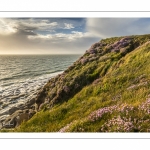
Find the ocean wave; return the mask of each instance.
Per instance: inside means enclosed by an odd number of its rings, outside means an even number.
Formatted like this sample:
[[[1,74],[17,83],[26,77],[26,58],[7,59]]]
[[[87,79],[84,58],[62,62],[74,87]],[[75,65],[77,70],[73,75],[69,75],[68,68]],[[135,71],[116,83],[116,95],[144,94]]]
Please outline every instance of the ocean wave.
[[[6,114],[8,113],[8,109],[9,109],[14,106],[16,107],[19,103],[24,101],[24,102],[37,92],[49,79],[56,76],[57,75],[62,73],[64,71],[60,71],[49,74],[45,74],[36,78],[30,79],[32,78],[27,79],[23,82],[15,84],[9,87],[5,88],[5,90],[1,91],[0,96],[1,94],[1,102],[4,102],[6,107],[0,106],[1,109],[2,107],[4,108],[0,110],[0,115],[3,114],[7,115]]]
[[[37,92],[45,85],[50,78],[54,77],[59,74],[64,73],[62,72],[73,63],[79,56],[58,56],[54,56],[48,55],[50,56],[0,56],[1,57],[0,62],[1,65],[0,70],[1,74],[0,79],[0,103],[1,101],[0,110],[0,116],[7,115],[8,115],[8,111],[11,107],[15,107],[19,105],[20,103],[24,103],[33,96],[36,96]]]

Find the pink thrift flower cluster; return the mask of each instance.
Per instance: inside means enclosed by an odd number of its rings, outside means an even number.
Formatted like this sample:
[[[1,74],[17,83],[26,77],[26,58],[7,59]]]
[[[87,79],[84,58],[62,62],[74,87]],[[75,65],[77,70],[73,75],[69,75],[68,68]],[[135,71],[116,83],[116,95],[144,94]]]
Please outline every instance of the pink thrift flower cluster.
[[[121,118],[119,115],[117,118],[115,117],[107,122],[103,125],[102,124],[101,131],[104,132],[128,132],[133,130],[134,128],[134,126],[132,122],[131,123],[131,118],[124,118],[126,117]]]
[[[149,118],[135,118],[131,115],[133,114],[138,110],[137,114],[139,112],[143,113],[141,114],[149,115],[150,113],[150,98],[146,99],[148,100],[137,107],[133,107],[132,105],[127,104],[117,105],[101,108],[93,112],[89,115],[87,119],[92,122],[96,121],[102,117],[103,115],[108,113],[111,114],[114,112],[116,112],[120,114],[119,116],[115,116],[111,119],[105,122],[101,127],[100,131],[103,132],[132,132],[136,130],[138,131],[142,131],[145,125],[145,124],[149,124],[150,120]],[[71,122],[71,123],[60,129],[59,132],[67,132],[67,131],[74,122]],[[84,132],[84,128],[79,127],[81,128],[77,129],[81,132]],[[150,127],[146,130],[150,131]],[[143,123],[144,125],[144,126],[142,125]]]
[[[122,104],[117,110],[121,113],[126,113],[124,114],[129,115],[132,110],[133,112],[134,108],[134,107],[126,104]]]
[[[134,107],[126,104],[122,104],[121,106],[117,105],[112,106],[108,107],[101,108],[91,113],[88,118],[92,121],[93,121],[93,122],[97,120],[103,116],[103,114],[109,113],[112,114],[114,110],[115,111],[119,111],[121,113],[125,112],[127,116],[130,112],[131,111],[133,111]]]
[[[133,106],[125,104],[122,104],[121,106],[116,109],[120,114],[123,114],[124,112],[125,117],[121,116],[116,117],[116,116],[110,120],[109,120],[104,124],[102,125],[101,130],[103,132],[130,132],[135,130],[133,129],[137,129],[138,131],[142,131],[143,128],[142,125],[143,124],[147,123],[146,124],[150,122],[150,120],[148,117],[147,119],[141,118],[131,118],[131,111],[133,114],[135,110]],[[150,98],[148,98],[146,102],[142,103],[138,108],[139,111],[143,111],[141,112],[146,114],[144,115],[150,114]],[[148,130],[150,130],[149,128]]]
[[[62,128],[57,132],[61,132],[62,133],[67,131],[68,128],[69,130],[69,128],[72,124],[72,122],[68,124],[64,127]]]
[[[115,105],[113,106],[101,108],[93,112],[89,115],[89,120],[93,121],[93,122],[97,120],[102,117],[102,115],[107,113],[111,113],[115,110],[117,109],[117,105]]]
[[[139,106],[139,109],[143,111],[148,114],[150,114],[150,98],[148,98],[146,102],[142,103],[143,104]]]

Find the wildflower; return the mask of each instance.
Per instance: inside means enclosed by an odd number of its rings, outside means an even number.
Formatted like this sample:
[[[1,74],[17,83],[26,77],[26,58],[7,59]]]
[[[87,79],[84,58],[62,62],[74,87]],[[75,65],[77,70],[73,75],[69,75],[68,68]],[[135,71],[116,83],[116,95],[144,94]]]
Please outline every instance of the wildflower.
[[[95,121],[102,117],[102,115],[106,114],[107,113],[112,113],[114,109],[115,110],[117,108],[116,105],[113,106],[101,108],[93,112],[89,115],[89,119],[92,121]]]
[[[68,130],[69,128],[72,123],[72,122],[69,124],[68,124],[64,127],[59,130],[59,132],[66,132],[67,128]]]

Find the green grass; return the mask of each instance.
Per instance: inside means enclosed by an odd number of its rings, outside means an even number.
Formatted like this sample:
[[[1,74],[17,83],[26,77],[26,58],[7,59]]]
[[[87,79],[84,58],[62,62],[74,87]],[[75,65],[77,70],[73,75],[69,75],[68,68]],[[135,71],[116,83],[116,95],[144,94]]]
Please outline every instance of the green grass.
[[[14,132],[58,132],[62,128],[69,124],[65,132],[149,132],[150,128],[149,123],[150,118],[150,114],[146,111],[150,109],[150,104],[144,105],[146,110],[142,110],[141,106],[145,103],[148,97],[150,97],[150,66],[149,68],[150,60],[150,44],[134,50],[134,48],[131,52],[124,56],[121,55],[121,53],[110,53],[106,54],[109,58],[102,60],[96,60],[92,62],[89,62],[84,65],[78,64],[72,70],[68,71],[66,77],[67,85],[72,84],[77,81],[81,81],[79,83],[83,85],[79,91],[74,92],[74,94],[69,97],[69,96],[60,103],[55,104],[51,109],[46,109],[39,112],[26,122],[22,123],[18,128],[14,129]],[[112,113],[108,112],[104,113],[98,120],[92,121],[89,118],[90,114],[98,109],[117,105],[117,109],[112,111]],[[143,44],[150,39],[150,35],[140,36],[134,36],[133,43]],[[128,126],[129,127],[125,127],[124,124],[120,125],[111,123],[111,120],[115,120],[118,116],[121,117],[122,121],[125,121]],[[123,37],[118,37],[120,38],[105,39],[101,41],[106,43],[106,44],[115,42]],[[125,107],[123,111],[120,110],[124,105]],[[92,82],[97,79],[100,79],[95,83]],[[134,127],[130,126],[130,122]],[[58,88],[58,84],[55,88]],[[111,124],[111,127],[107,125]],[[133,88],[128,88],[133,86]],[[133,107],[132,111],[130,109]]]

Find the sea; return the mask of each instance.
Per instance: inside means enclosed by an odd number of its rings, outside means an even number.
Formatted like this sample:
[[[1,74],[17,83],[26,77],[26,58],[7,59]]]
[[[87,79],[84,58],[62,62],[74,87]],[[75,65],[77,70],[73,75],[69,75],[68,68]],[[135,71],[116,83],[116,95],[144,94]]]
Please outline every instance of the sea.
[[[47,82],[49,80],[59,74],[60,74],[76,61],[81,55],[0,55],[0,118],[9,116],[9,109],[13,107],[17,107],[32,98],[35,97],[38,92]]]

